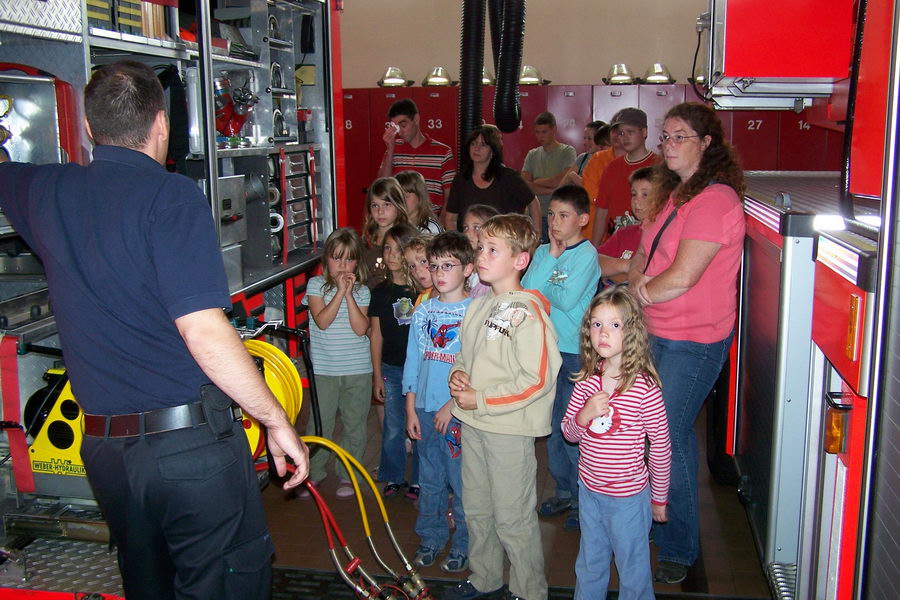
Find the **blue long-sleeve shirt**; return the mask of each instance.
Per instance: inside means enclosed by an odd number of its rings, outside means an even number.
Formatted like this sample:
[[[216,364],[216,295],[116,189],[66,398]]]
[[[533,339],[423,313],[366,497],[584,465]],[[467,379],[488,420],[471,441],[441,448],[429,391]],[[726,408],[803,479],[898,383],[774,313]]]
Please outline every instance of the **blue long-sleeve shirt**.
[[[566,248],[558,258],[554,258],[549,252],[549,244],[541,245],[536,251],[528,270],[522,280],[523,288],[539,290],[549,301],[551,305],[550,318],[559,335],[558,344],[560,352],[578,354],[581,322],[598,285],[600,274],[596,251],[593,245],[586,239],[574,245]]]
[[[430,298],[419,305],[413,316],[408,338],[406,359],[403,372],[402,389],[404,394],[411,392],[416,393],[416,407],[432,413],[438,410],[450,399],[448,380],[450,372],[460,348],[461,323],[472,298],[468,298],[456,303],[445,303],[436,298]]]

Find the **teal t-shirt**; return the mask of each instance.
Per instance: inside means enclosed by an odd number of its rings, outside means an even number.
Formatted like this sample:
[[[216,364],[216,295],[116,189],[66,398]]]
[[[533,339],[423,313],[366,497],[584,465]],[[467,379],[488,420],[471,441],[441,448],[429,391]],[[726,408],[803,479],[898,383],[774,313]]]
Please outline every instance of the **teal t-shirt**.
[[[538,290],[548,299],[551,305],[550,318],[557,331],[559,352],[578,354],[581,323],[597,287],[600,275],[596,249],[588,240],[584,240],[565,249],[558,259],[549,254],[549,244],[541,245],[536,251],[528,270],[522,280],[522,286],[526,289]]]

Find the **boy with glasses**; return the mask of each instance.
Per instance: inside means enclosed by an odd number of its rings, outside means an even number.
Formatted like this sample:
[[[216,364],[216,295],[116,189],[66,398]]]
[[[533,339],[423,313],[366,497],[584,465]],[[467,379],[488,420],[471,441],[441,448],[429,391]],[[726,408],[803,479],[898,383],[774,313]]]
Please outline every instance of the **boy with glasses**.
[[[415,529],[421,541],[413,561],[419,567],[431,566],[450,538],[446,513],[448,505],[448,489],[453,492],[453,511],[456,528],[448,554],[440,564],[441,570],[451,573],[461,572],[468,567],[468,534],[462,502],[460,422],[451,415],[448,377],[460,348],[460,326],[471,300],[467,293],[466,283],[473,270],[473,249],[466,237],[457,231],[439,233],[427,244],[426,253],[434,287],[431,297],[421,303],[414,314],[410,328],[402,383],[406,398],[407,432],[411,438],[418,441],[420,482],[419,511]]]
[[[596,211],[591,239],[595,246],[599,246],[615,229],[616,218],[623,216],[630,207],[631,197],[631,186],[629,180],[630,174],[638,169],[655,165],[659,157],[646,148],[647,128],[647,114],[638,108],[625,108],[615,114],[610,124],[612,135],[618,137],[625,154],[612,161],[605,170],[601,179],[597,196],[594,200]]]

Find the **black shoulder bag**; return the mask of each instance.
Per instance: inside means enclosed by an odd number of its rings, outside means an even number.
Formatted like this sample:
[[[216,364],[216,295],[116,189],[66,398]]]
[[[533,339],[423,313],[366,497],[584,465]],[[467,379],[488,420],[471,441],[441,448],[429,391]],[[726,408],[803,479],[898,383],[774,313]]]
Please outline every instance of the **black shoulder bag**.
[[[675,217],[679,209],[674,208],[656,235],[653,241],[642,273],[646,273],[647,268],[648,268],[663,233]]]

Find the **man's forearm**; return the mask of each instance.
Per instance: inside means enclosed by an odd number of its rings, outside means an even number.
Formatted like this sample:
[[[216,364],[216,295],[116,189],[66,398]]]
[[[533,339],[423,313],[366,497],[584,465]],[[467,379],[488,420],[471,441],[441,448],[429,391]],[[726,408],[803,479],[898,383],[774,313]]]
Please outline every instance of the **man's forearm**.
[[[393,153],[386,151],[381,164],[379,168],[378,177],[388,177],[392,175],[392,167]]]
[[[442,212],[442,217],[443,225],[444,229],[448,231],[457,230],[458,213],[451,212],[447,210],[445,205],[444,209]]]
[[[195,361],[214,384],[260,422],[269,427],[289,424],[284,410],[271,392],[235,330],[228,321],[221,309],[207,309],[185,315],[175,320],[175,324]]]

